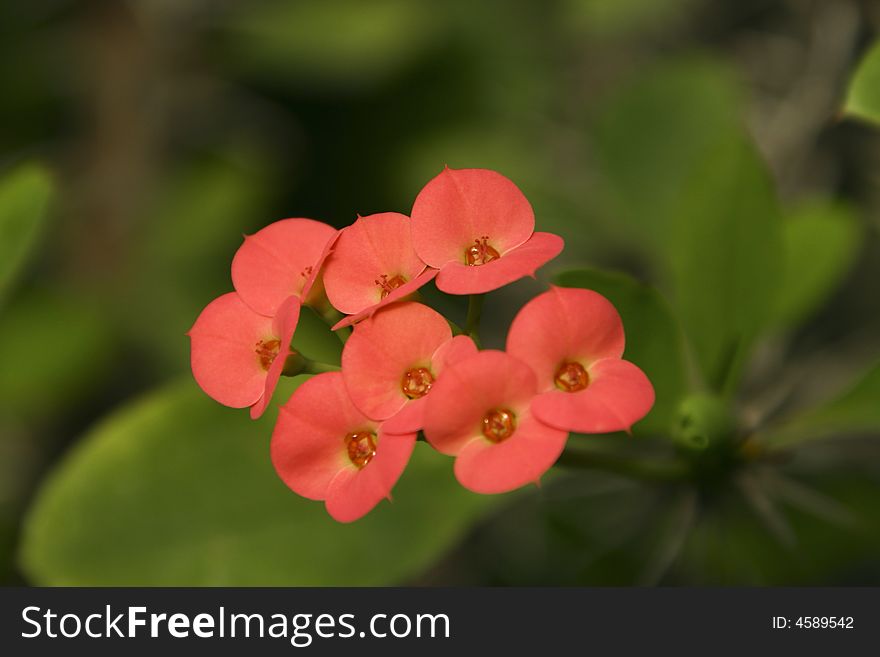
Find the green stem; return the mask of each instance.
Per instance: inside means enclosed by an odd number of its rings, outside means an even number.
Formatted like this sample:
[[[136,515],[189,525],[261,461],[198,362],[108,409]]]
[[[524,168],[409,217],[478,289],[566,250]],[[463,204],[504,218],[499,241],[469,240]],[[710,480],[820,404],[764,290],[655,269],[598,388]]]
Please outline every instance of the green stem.
[[[677,481],[687,477],[688,471],[684,464],[670,461],[663,462],[642,460],[636,460],[605,453],[570,450],[565,450],[557,462],[558,466],[576,469],[595,469],[613,473],[644,481]]]
[[[340,370],[340,366],[321,362],[310,359],[298,352],[294,352],[287,357],[282,374],[290,377],[302,374],[317,374],[325,372],[332,372]]]
[[[318,314],[327,325],[332,328],[334,325],[346,316],[328,305],[326,309],[319,311]],[[343,345],[346,342],[351,333],[351,326],[338,329],[334,332]]]
[[[328,372],[336,372],[341,370],[341,366],[309,360],[305,364],[304,368],[301,372],[309,374],[318,374]]]
[[[471,294],[469,300],[465,330],[466,334],[470,336],[479,348],[480,344],[479,330],[484,298],[485,294]]]

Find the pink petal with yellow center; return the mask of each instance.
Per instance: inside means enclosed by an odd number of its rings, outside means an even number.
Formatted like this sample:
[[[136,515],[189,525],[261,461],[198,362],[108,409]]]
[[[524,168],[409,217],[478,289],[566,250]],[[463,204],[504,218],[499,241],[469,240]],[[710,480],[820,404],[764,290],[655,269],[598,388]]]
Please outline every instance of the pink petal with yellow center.
[[[233,284],[243,301],[255,311],[266,316],[273,316],[281,303],[291,295],[304,299],[317,278],[322,264],[337,233],[336,229],[326,224],[306,218],[289,218],[272,223],[252,235],[248,236],[233,258],[231,269]]]
[[[476,241],[486,237],[489,246],[502,253],[524,243],[533,233],[535,221],[532,206],[514,183],[497,172],[485,169],[452,169],[446,168],[422,189],[415,200],[412,212],[413,243],[417,253],[429,266],[440,268],[450,262],[463,263],[465,251]]]
[[[280,350],[278,355],[271,364],[266,377],[263,395],[250,409],[251,419],[257,419],[264,413],[270,402],[283,370],[287,356],[291,354],[290,345],[297,326],[301,307],[300,300],[294,295],[282,302],[273,321],[273,328],[280,341]]]
[[[410,400],[392,417],[383,422],[382,429],[386,434],[402,434],[419,431],[424,425],[427,405],[431,392],[425,396],[418,399]],[[432,358],[432,369],[437,379],[441,376],[444,369],[447,365],[472,356],[476,354],[478,350],[472,339],[463,335],[458,335],[441,345],[434,354]]]
[[[341,470],[331,482],[326,494],[326,510],[335,520],[345,523],[359,519],[369,512],[382,500],[390,497],[391,491],[406,467],[414,447],[416,439],[416,433],[401,435],[387,435],[380,429],[376,454],[370,462],[361,469],[350,467]]]
[[[653,405],[655,397],[652,385],[644,373],[635,364],[615,358],[596,360],[588,369],[590,384],[583,390],[571,393],[560,390],[553,390],[540,394],[532,403],[532,411],[542,422],[560,429],[582,433],[605,433],[624,430],[629,431],[630,427],[648,413]]]
[[[258,402],[264,392],[267,374],[255,349],[261,341],[278,340],[271,318],[258,314],[246,305],[234,291],[223,295],[209,303],[202,311],[188,334],[191,339],[191,366],[195,380],[203,391],[221,404],[235,408],[248,407]]]
[[[364,431],[378,432],[378,424],[365,417],[352,403],[345,388],[341,372],[318,374],[300,385],[281,408],[271,441],[271,458],[277,473],[289,488],[306,499],[325,500],[330,484],[340,471],[355,467],[349,458],[345,439],[349,434]]]
[[[413,251],[410,218],[398,213],[381,213],[359,218],[355,223],[341,231],[332,253],[326,262],[324,274],[324,285],[329,300],[336,309],[346,314],[355,314],[377,305],[383,300],[382,279],[394,284],[397,276],[405,283],[413,282],[426,268],[425,263]]]
[[[518,415],[527,412],[531,401],[537,391],[537,380],[529,366],[501,351],[486,350],[463,360],[448,365],[435,383],[429,395],[424,421],[424,430],[427,440],[440,452],[455,456],[474,438],[482,436],[482,421],[486,414],[494,409],[507,409]]]
[[[451,329],[443,316],[425,305],[414,302],[403,302],[388,306],[356,326],[346,343],[342,355],[342,370],[347,388],[354,404],[367,416],[377,420],[384,420],[393,416],[410,401],[401,386],[405,373],[413,368],[427,368],[434,376],[433,357],[438,348],[452,338]]]
[[[537,483],[542,475],[554,464],[564,449],[569,433],[546,425],[528,413],[518,418],[517,429],[511,437],[499,443],[492,443],[482,437],[473,439],[462,448],[455,462],[454,471],[457,479],[465,488],[481,494],[493,494],[507,492],[530,483]]]
[[[514,318],[507,337],[507,352],[529,364],[538,376],[539,389],[546,390],[555,388],[554,378],[558,368],[565,362],[577,362],[586,368],[595,360],[606,358],[618,358],[623,354],[625,341],[623,326],[619,315],[610,301],[592,290],[554,287],[529,301]]]
[[[406,298],[413,294],[420,288],[436,277],[438,270],[434,269],[427,269],[419,275],[413,280],[395,289],[377,303],[364,309],[357,313],[350,315],[336,323],[332,328],[334,331],[357,323],[371,316],[379,310],[396,302]]]
[[[536,270],[558,255],[565,245],[562,238],[552,233],[536,232],[523,244],[503,253],[500,257],[480,266],[471,266],[458,262],[450,262],[442,267],[437,278],[437,288],[450,294],[481,294],[497,289],[526,276],[534,276]]]

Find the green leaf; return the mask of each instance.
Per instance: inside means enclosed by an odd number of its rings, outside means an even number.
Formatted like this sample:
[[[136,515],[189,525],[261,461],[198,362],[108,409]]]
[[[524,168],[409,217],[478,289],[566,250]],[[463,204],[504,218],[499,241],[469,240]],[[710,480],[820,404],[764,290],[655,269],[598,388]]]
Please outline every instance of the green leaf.
[[[429,46],[442,20],[442,8],[434,7],[435,11],[427,12],[422,4],[411,0],[376,0],[366,3],[355,0],[304,0],[289,2],[281,1],[244,4],[231,13],[223,22],[231,53],[231,65],[263,77],[349,90],[384,80],[406,66]]]
[[[169,172],[153,205],[146,210],[148,217],[132,255],[131,278],[120,283],[106,303],[142,347],[159,374],[182,373],[189,369],[189,343],[185,336],[201,310],[215,297],[232,289],[228,269],[235,252],[242,242],[242,233],[254,231],[276,219],[266,211],[272,178],[271,168],[265,154],[238,146],[230,146],[220,151],[189,161]],[[120,304],[118,298],[130,298],[137,303]],[[162,323],[154,321],[160,308]]]
[[[635,433],[662,433],[670,430],[675,410],[686,391],[685,358],[681,331],[667,303],[656,290],[626,275],[586,269],[563,272],[555,277],[555,283],[561,286],[592,289],[606,297],[615,305],[623,320],[626,337],[626,349],[624,357],[641,367],[654,386],[656,397],[655,404],[649,415],[633,427]]]
[[[291,345],[294,350],[301,353],[311,360],[328,364],[340,364],[341,360],[342,344],[337,334],[331,331],[327,323],[319,317],[317,313],[309,307],[303,306],[300,312],[300,316]]]
[[[731,134],[740,131],[737,111],[741,103],[735,77],[727,65],[697,56],[684,59],[668,61],[641,72],[602,102],[597,118],[591,128],[594,148],[603,184],[597,188],[606,196],[601,199],[614,220],[613,225],[635,244],[641,244],[649,253],[662,257],[671,238],[670,229],[682,195],[694,193],[691,177],[705,164],[706,156]]]
[[[782,227],[782,235],[785,253],[781,287],[774,313],[774,322],[783,327],[793,327],[817,310],[841,282],[850,269],[860,245],[861,227],[853,209],[846,205],[824,201],[815,201],[797,208],[786,217]]]
[[[567,26],[583,32],[590,37],[622,38],[648,30],[655,31],[668,29],[670,23],[685,19],[689,13],[684,11],[694,4],[693,0],[564,0],[561,8],[565,11],[564,18]]]
[[[849,85],[844,106],[844,113],[850,116],[870,121],[876,123],[880,123],[880,42],[875,42],[865,55],[857,67]]]
[[[45,221],[47,210],[53,190],[51,178],[46,170],[37,165],[26,164],[7,174],[0,181],[0,301],[7,293],[15,278],[36,246]]]
[[[715,391],[730,393],[753,340],[770,319],[782,270],[782,247],[780,217],[770,177],[751,145],[733,135],[706,155],[689,178],[687,188],[682,192],[670,230],[669,257],[674,306],[693,347],[707,383]]]
[[[767,443],[774,446],[783,446],[801,443],[823,438],[864,433],[880,433],[880,362],[871,368],[852,388],[834,400],[798,415],[779,425],[767,429],[761,438]]]
[[[820,473],[809,478],[775,474],[752,479],[750,485],[759,489],[783,528],[786,539],[780,539],[742,495],[727,494],[705,511],[689,536],[680,556],[664,584],[732,586],[876,585],[880,579],[880,566],[876,557],[880,548],[880,516],[876,511],[880,498],[880,478],[876,472],[848,468],[844,471]]]
[[[327,515],[322,504],[300,498],[285,487],[272,468],[268,450],[273,418],[251,422],[245,412],[221,408],[188,381],[171,385],[118,412],[85,437],[45,482],[27,516],[19,555],[22,568],[32,582],[44,585],[384,585],[402,582],[417,575],[457,540],[465,529],[494,499],[466,492],[453,479],[451,461],[420,443],[394,494],[394,503],[383,502],[367,517],[349,525],[338,524]]]
[[[93,301],[64,290],[53,292],[27,290],[15,298],[0,316],[0,400],[0,419],[4,416],[30,420],[44,420],[86,398],[112,369],[118,354],[119,344],[110,324],[102,314],[100,306]]]
[[[732,483],[710,497],[700,498],[696,490],[675,486],[644,486],[592,471],[559,478],[537,491],[523,491],[512,502],[481,523],[480,528],[457,552],[444,571],[458,574],[457,585],[564,586],[611,586],[656,584],[680,586],[759,585],[865,585],[880,582],[880,562],[875,558],[880,548],[880,479],[877,472],[850,469],[809,477],[751,473],[750,486],[757,487],[788,531],[790,545],[780,541]]]
[[[697,58],[665,64],[640,74],[606,101],[593,128],[596,155],[606,187],[604,202],[611,219],[631,245],[639,246],[668,285],[671,300],[709,386],[718,391],[731,389],[751,341],[770,315],[781,264],[781,242],[778,213],[770,178],[754,149],[748,143],[741,126],[739,85],[730,68],[711,60]]]

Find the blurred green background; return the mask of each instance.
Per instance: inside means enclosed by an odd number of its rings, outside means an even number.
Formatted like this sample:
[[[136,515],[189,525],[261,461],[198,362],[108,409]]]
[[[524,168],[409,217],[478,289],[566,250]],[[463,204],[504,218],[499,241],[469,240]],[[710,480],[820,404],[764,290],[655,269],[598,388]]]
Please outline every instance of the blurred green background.
[[[880,6],[872,0],[546,0],[261,0],[248,3],[164,0],[39,1],[0,4],[0,527],[0,583],[41,585],[648,584],[880,584],[880,239],[880,59],[871,46],[880,28]],[[523,281],[488,296],[484,344],[501,347],[512,314],[548,280],[594,288],[612,298],[625,318],[629,357],[647,370],[658,390],[657,406],[632,437],[572,438],[580,452],[540,487],[492,498],[472,495],[455,484],[450,461],[420,444],[393,497],[364,520],[344,527],[286,489],[273,472],[267,451],[275,411],[259,422],[210,401],[191,380],[186,332],[205,303],[231,288],[228,266],[242,236],[284,216],[308,216],[343,227],[359,213],[409,210],[419,188],[445,166],[494,168],[513,179],[534,203],[539,229],[561,233],[568,245],[541,282]],[[312,351],[339,349],[318,326],[295,338]],[[425,298],[460,320],[465,306],[429,290]],[[291,380],[276,395],[280,403],[299,381]]]

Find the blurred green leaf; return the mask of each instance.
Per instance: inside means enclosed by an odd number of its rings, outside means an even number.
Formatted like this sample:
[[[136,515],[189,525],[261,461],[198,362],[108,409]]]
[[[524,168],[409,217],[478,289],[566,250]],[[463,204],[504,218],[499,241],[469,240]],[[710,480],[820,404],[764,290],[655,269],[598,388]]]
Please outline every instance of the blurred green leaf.
[[[839,284],[850,268],[860,245],[861,227],[852,208],[842,204],[819,201],[804,205],[788,215],[782,225],[782,236],[785,254],[782,281],[775,310],[775,322],[780,326],[793,327],[819,308]]]
[[[7,293],[19,271],[36,246],[45,221],[46,212],[53,190],[52,182],[47,171],[41,167],[33,164],[26,164],[6,174],[0,181],[0,302]]]
[[[670,22],[677,18],[683,18],[687,15],[683,11],[693,4],[693,0],[565,0],[562,5],[567,28],[573,26],[592,36],[603,37],[620,37],[643,30],[667,27]]]
[[[824,474],[803,481],[777,476],[765,481],[759,478],[750,485],[758,486],[789,534],[788,544],[777,537],[740,495],[728,494],[706,507],[684,546],[681,554],[665,583],[671,584],[728,586],[837,585],[864,585],[880,581],[880,569],[876,556],[880,548],[880,516],[876,512],[880,499],[880,480],[875,472],[851,470]]]
[[[691,342],[706,380],[716,390],[729,389],[757,331],[769,318],[781,263],[781,242],[778,213],[770,178],[754,149],[748,144],[741,127],[739,86],[730,68],[707,59],[695,58],[665,64],[640,74],[607,100],[594,127],[594,145],[601,172],[607,183],[605,203],[630,242],[640,246],[671,285],[670,299]]]
[[[624,357],[641,367],[653,384],[656,396],[655,404],[648,416],[633,427],[635,433],[664,433],[670,430],[675,410],[686,391],[685,361],[683,341],[680,328],[676,322],[667,303],[655,289],[623,274],[605,272],[596,270],[583,269],[563,272],[555,277],[555,283],[561,286],[591,289],[605,296],[615,305],[623,320],[626,337],[626,349]]]
[[[242,242],[242,234],[257,230],[278,217],[266,216],[268,190],[273,181],[267,160],[259,153],[231,148],[222,152],[188,162],[169,173],[153,207],[148,208],[142,234],[132,256],[130,277],[120,281],[114,297],[108,301],[114,311],[122,314],[121,320],[149,354],[150,360],[161,373],[188,371],[189,366],[189,346],[185,335],[204,306],[217,296],[232,289],[229,267],[235,252]],[[131,298],[134,303],[118,303],[117,298]]]
[[[591,586],[650,584],[702,586],[865,584],[880,581],[880,566],[875,556],[880,548],[880,516],[875,512],[880,500],[880,481],[876,472],[852,470],[825,474],[802,482],[788,476],[752,474],[751,486],[758,486],[790,533],[791,541],[787,546],[778,539],[745,500],[737,487],[729,486],[708,496],[690,488],[642,485],[595,472],[583,472],[555,480],[538,491],[524,491],[482,524],[446,567],[465,584]]]
[[[839,397],[825,404],[804,412],[779,425],[767,429],[763,438],[765,442],[774,446],[782,446],[801,443],[822,438],[871,432],[880,434],[880,364],[876,364],[850,389]]]
[[[752,342],[771,316],[782,271],[782,239],[779,213],[770,177],[751,145],[732,135],[708,154],[689,178],[687,188],[682,192],[670,230],[669,263],[672,276],[673,302],[708,383],[713,390],[730,392]]]
[[[87,397],[109,372],[119,353],[119,345],[111,326],[102,315],[97,303],[65,290],[29,292],[19,295],[0,315],[0,395],[0,415],[27,419],[46,418]]]
[[[309,307],[301,307],[300,317],[291,345],[294,350],[300,352],[311,360],[329,364],[339,364],[341,360],[342,344],[338,335],[331,331],[328,325]]]
[[[875,42],[858,65],[850,81],[844,106],[844,112],[851,116],[871,121],[875,123],[880,123],[880,42]]]
[[[248,3],[231,12],[224,24],[232,56],[231,65],[264,77],[338,87],[345,90],[365,86],[385,79],[407,65],[430,45],[443,17],[442,8],[411,0],[374,0],[370,2],[355,0],[303,0],[288,2],[282,0]]]
[[[696,192],[692,176],[706,164],[706,157],[732,134],[739,132],[738,109],[741,105],[735,77],[730,68],[721,63],[700,57],[690,57],[661,63],[640,72],[602,102],[596,121],[591,127],[594,149],[604,184],[597,188],[606,195],[603,202],[618,221],[613,222],[634,243],[643,245],[649,253],[662,257],[671,239],[670,228],[681,197]]]
[[[458,539],[463,531],[494,499],[470,494],[453,479],[451,461],[419,443],[409,466],[395,490],[393,503],[384,502],[365,518],[350,525],[337,524],[326,513],[322,504],[300,498],[285,487],[272,468],[268,448],[273,417],[251,423],[244,412],[221,408],[188,381],[169,386],[114,415],[88,435],[47,479],[27,517],[19,561],[32,582],[47,585],[378,585],[399,583],[419,573]]]

